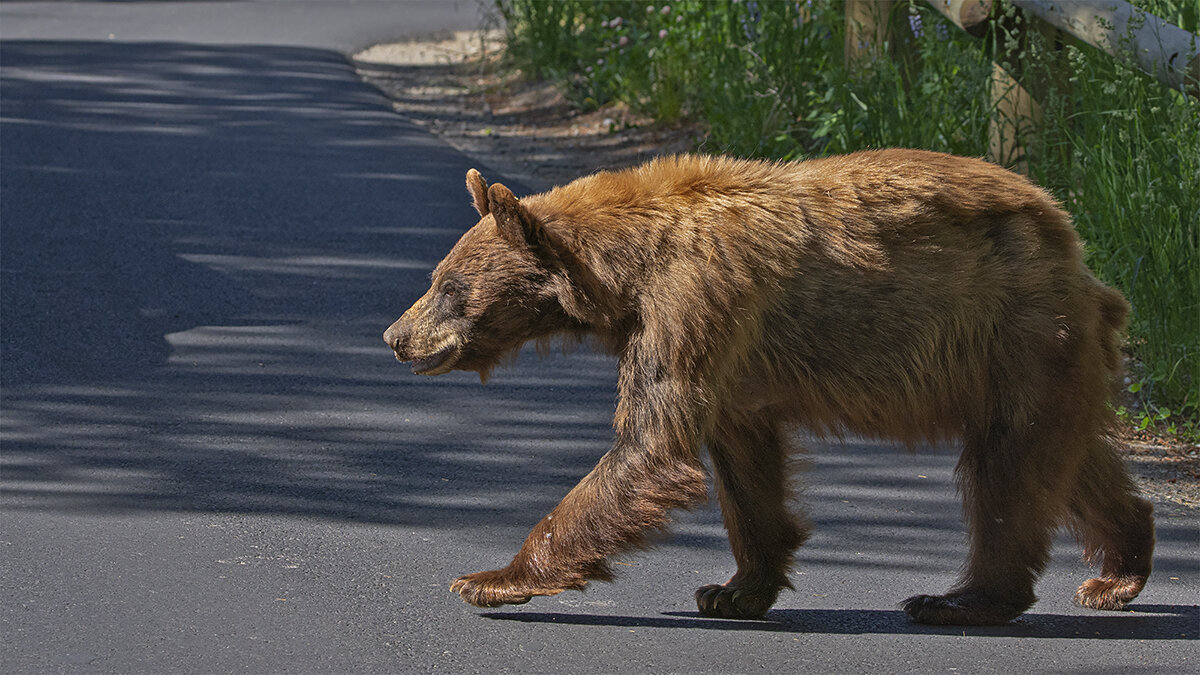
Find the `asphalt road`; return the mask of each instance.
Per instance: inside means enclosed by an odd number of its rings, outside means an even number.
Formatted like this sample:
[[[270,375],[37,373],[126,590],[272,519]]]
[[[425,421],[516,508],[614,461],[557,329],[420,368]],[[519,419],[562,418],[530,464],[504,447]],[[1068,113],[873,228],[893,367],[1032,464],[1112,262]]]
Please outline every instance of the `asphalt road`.
[[[1100,613],[1073,607],[1069,595],[1087,572],[1069,538],[1060,540],[1033,611],[1009,627],[935,628],[911,624],[896,604],[910,594],[946,589],[965,554],[948,448],[910,455],[876,443],[814,444],[807,497],[818,532],[798,556],[794,585],[763,622],[699,619],[691,597],[694,587],[727,578],[733,567],[715,507],[681,515],[675,535],[656,550],[624,559],[619,582],[499,610],[472,609],[446,590],[451,578],[506,563],[529,529],[608,447],[615,381],[612,361],[586,352],[541,360],[526,356],[483,388],[468,374],[418,379],[392,359],[379,334],[425,287],[428,271],[473,220],[461,182],[472,162],[394,114],[383,96],[359,81],[343,54],[375,42],[477,22],[473,3],[277,2],[0,3],[0,423],[0,670],[7,672],[785,672],[1196,672],[1200,629],[1199,527],[1195,512],[1160,504],[1156,571],[1130,613]]]

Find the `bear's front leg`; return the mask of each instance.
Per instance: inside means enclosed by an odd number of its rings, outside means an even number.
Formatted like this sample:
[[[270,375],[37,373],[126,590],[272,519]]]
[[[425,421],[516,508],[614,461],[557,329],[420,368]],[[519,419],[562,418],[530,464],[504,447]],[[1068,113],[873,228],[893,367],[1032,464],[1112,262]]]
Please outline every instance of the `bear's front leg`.
[[[613,447],[602,457],[595,468],[534,528],[510,564],[500,570],[461,577],[450,587],[470,603],[485,606],[526,603],[533,595],[552,595],[568,589],[583,590],[590,580],[610,581],[613,575],[605,559],[622,551],[647,545],[646,532],[666,527],[669,510],[701,503],[707,499],[707,477],[699,456],[699,443],[695,430],[705,427],[698,403],[707,399],[688,379],[669,376],[672,369],[645,354],[644,345],[632,340],[622,355],[618,405],[615,420],[616,437]]]
[[[528,536],[520,551],[504,569],[467,575],[456,579],[450,588],[470,604],[487,607],[528,602],[532,596],[557,594],[565,590],[583,590],[590,580],[610,581],[613,577],[605,558],[626,549],[645,546],[646,531],[666,527],[669,509],[693,505],[707,498],[706,475],[694,450],[667,453],[662,445],[651,451],[645,444],[633,442],[640,435],[618,434],[618,442],[598,464]]]

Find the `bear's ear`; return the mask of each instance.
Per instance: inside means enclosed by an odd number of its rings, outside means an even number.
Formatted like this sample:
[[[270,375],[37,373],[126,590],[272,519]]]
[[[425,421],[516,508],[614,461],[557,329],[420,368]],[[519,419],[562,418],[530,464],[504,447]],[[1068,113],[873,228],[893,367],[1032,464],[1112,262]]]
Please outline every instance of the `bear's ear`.
[[[488,199],[487,184],[479,172],[475,168],[470,168],[466,175],[466,184],[468,191],[472,197],[474,206],[481,217],[488,215],[489,211]]]
[[[504,239],[515,247],[532,249],[538,254],[546,244],[540,225],[509,189],[501,184],[493,184],[488,190],[488,209],[494,217],[498,231]]]

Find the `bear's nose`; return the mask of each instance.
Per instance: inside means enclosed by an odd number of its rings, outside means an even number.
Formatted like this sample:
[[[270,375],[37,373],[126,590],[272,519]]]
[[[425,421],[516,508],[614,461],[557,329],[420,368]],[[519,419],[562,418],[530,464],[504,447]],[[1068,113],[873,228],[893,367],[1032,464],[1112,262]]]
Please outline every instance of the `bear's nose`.
[[[387,329],[383,335],[383,339],[386,344],[393,349],[399,359],[404,357],[406,349],[407,333],[401,325],[402,320],[398,320]]]

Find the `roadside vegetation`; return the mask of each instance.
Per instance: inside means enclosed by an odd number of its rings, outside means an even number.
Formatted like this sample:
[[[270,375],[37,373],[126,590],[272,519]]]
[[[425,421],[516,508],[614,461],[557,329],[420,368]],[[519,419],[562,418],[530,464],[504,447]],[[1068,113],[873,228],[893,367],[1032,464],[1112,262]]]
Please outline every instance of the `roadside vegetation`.
[[[1038,82],[1042,115],[1027,163],[1030,178],[1053,192],[1073,215],[1087,246],[1088,263],[1103,280],[1124,292],[1133,306],[1128,347],[1134,359],[1127,383],[1129,398],[1119,411],[1137,428],[1152,428],[1196,443],[1200,429],[1200,100],[1164,86],[1135,67],[1085,46],[1055,44],[1047,34],[1015,20],[980,40],[967,35],[923,2],[896,3],[904,29],[893,39],[905,42],[901,58],[865,59],[848,68],[843,59],[845,22],[842,2],[655,0],[497,0],[507,25],[507,59],[528,76],[555,80],[580,108],[593,108],[619,102],[664,124],[697,123],[706,131],[700,151],[769,158],[802,158],[880,147],[916,147],[978,157],[988,154],[988,128],[995,110],[988,92],[992,62],[1016,54],[1026,75]],[[1200,12],[1195,0],[1143,0],[1136,4],[1195,34]]]

